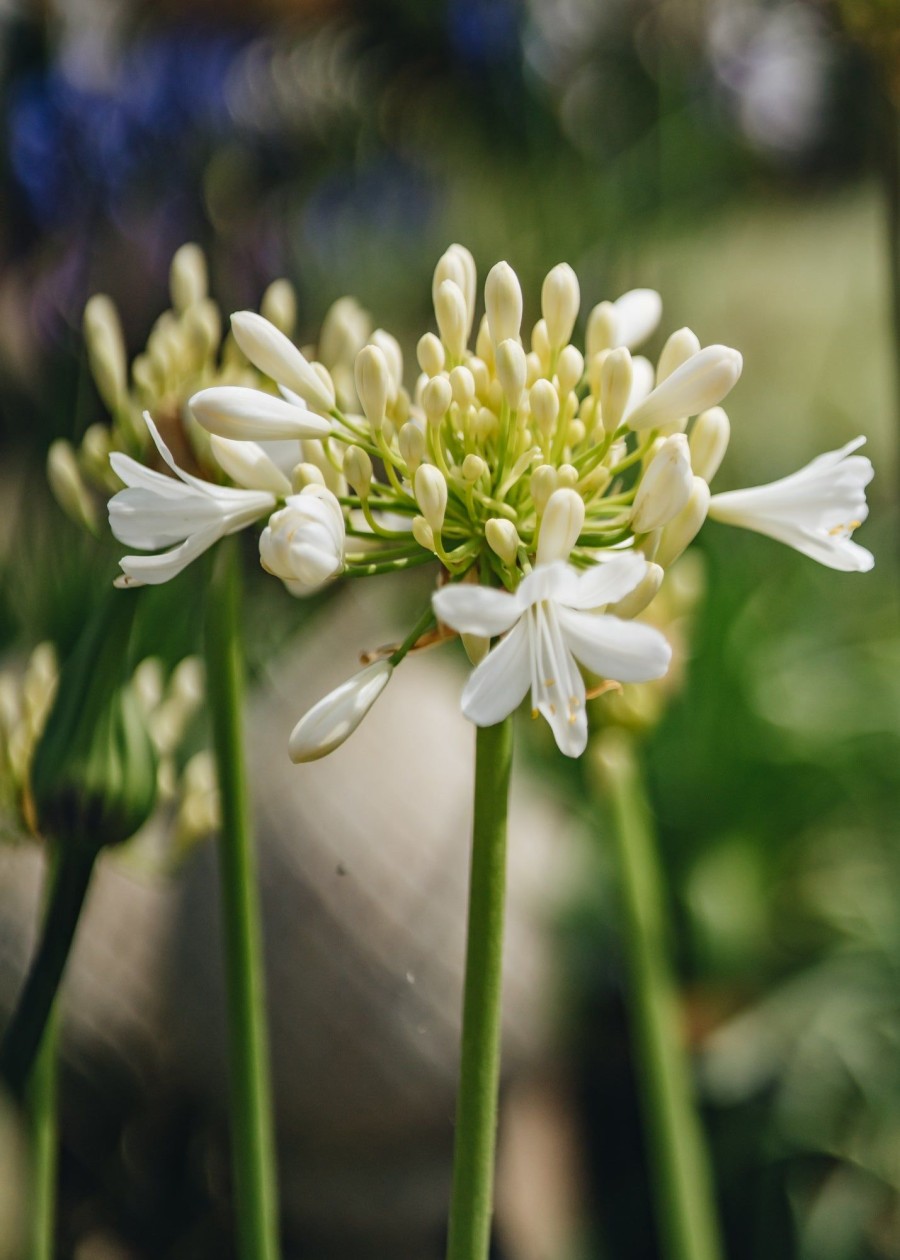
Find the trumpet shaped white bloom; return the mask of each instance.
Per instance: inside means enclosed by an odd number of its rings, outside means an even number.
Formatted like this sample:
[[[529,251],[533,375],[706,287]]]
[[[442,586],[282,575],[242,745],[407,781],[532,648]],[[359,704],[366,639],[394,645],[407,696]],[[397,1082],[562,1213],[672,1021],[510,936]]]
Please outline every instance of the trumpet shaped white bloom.
[[[439,619],[460,633],[503,638],[473,671],[462,694],[463,713],[478,726],[489,726],[502,720],[520,704],[530,686],[534,714],[544,714],[562,753],[574,758],[582,753],[587,743],[586,691],[577,662],[597,675],[623,682],[645,681],[665,674],[672,652],[663,635],[651,627],[592,610],[621,600],[642,581],[648,565],[634,554],[618,556],[581,573],[560,559],[538,567],[523,579],[515,593],[462,583],[446,586],[433,595],[433,606]]]
[[[289,738],[289,753],[291,760],[297,764],[313,761],[325,756],[341,745],[357,728],[386,686],[394,668],[390,660],[382,659],[368,666],[341,685],[321,700],[300,719]]]
[[[110,465],[126,486],[109,501],[109,519],[112,532],[121,543],[148,551],[171,548],[155,555],[129,555],[122,558],[120,565],[129,584],[154,585],[168,581],[221,538],[251,524],[272,510],[276,497],[266,488],[234,488],[215,485],[190,474],[179,468],[149,414],[145,412],[144,419],[161,458],[174,474],[174,478],[148,468],[126,455],[117,452],[110,455]]]
[[[311,483],[299,494],[287,498],[283,509],[273,514],[261,535],[259,545],[261,563],[268,572],[284,581],[293,595],[311,594],[342,570],[345,527],[342,509],[335,495],[325,487]]]
[[[835,570],[865,572],[874,566],[872,553],[851,540],[852,531],[869,515],[864,491],[875,473],[868,457],[852,454],[866,441],[862,435],[839,449],[821,455],[793,474],[767,485],[717,494],[710,501],[709,516],[717,521],[746,528],[769,536],[792,547],[822,564]]]

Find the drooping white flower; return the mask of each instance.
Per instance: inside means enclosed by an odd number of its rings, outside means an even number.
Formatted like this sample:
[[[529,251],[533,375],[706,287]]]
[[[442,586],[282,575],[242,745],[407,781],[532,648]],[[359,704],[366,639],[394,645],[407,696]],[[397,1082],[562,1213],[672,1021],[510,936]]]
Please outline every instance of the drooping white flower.
[[[793,474],[767,485],[717,494],[710,501],[709,516],[713,519],[762,533],[788,545],[824,565],[837,570],[863,572],[873,568],[874,559],[871,553],[851,540],[852,531],[869,515],[864,491],[875,473],[868,457],[852,454],[866,441],[862,435],[839,449],[821,455]]]
[[[313,761],[325,756],[341,745],[357,728],[388,683],[394,668],[389,659],[382,659],[368,666],[341,685],[317,703],[296,725],[289,739],[289,755],[295,764]]]
[[[144,419],[161,458],[174,474],[174,478],[148,468],[126,455],[117,452],[110,455],[110,465],[126,486],[109,501],[109,524],[116,538],[125,545],[148,551],[170,548],[156,555],[127,555],[119,563],[130,584],[160,584],[169,580],[222,537],[248,526],[272,510],[276,497],[266,488],[234,488],[215,485],[190,474],[179,468],[149,414],[145,412]]]
[[[461,583],[447,586],[433,594],[433,607],[440,620],[461,633],[488,636],[505,635],[472,673],[463,691],[462,712],[479,727],[498,723],[516,708],[530,688],[534,713],[541,713],[549,722],[560,750],[571,758],[582,754],[587,743],[586,691],[577,661],[594,673],[620,682],[643,681],[664,675],[672,652],[664,637],[652,627],[591,611],[624,598],[643,579],[647,565],[641,556],[621,555],[581,572],[560,560],[539,566],[523,579],[515,593]]]
[[[231,440],[249,440],[253,441],[316,438],[327,436],[332,427],[329,421],[309,411],[301,398],[293,402],[259,390],[240,386],[216,386],[199,391],[190,398],[189,406],[196,419],[210,433]]]
[[[294,595],[311,594],[342,570],[345,526],[342,508],[333,493],[323,486],[310,484],[300,494],[287,497],[284,508],[272,515],[260,538],[259,546],[261,563],[266,570],[283,581]]]

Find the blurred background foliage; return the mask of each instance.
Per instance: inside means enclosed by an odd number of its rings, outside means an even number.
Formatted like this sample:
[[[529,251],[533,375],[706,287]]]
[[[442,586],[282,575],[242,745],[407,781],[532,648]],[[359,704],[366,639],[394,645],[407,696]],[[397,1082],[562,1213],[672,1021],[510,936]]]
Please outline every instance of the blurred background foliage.
[[[79,324],[87,296],[102,289],[117,301],[134,352],[165,305],[169,257],[184,240],[198,240],[209,254],[214,292],[225,311],[255,304],[271,278],[285,274],[298,286],[301,338],[312,340],[328,303],[352,292],[412,350],[429,314],[433,262],[452,239],[471,247],[482,270],[503,256],[519,271],[532,319],[543,273],[566,258],[581,277],[584,309],[637,284],[660,288],[666,330],[689,322],[701,339],[739,346],[746,370],[729,408],[734,436],[720,487],[770,480],[864,431],[876,469],[872,518],[860,538],[878,557],[870,577],[829,573],[772,542],[711,526],[702,534],[706,592],[695,617],[685,686],[644,744],[674,920],[673,943],[707,1120],[730,1260],[870,1260],[900,1256],[900,802],[900,640],[897,621],[896,329],[890,318],[891,195],[896,206],[898,5],[892,0],[501,0],[144,4],[131,0],[76,0],[32,6],[0,3],[0,431],[3,489],[0,638],[11,653],[52,637],[64,649],[114,564],[111,544],[78,537],[43,488],[43,460],[53,437],[77,437],[104,413],[87,371]],[[649,1257],[657,1254],[628,1046],[617,909],[603,824],[585,810],[581,767],[559,764],[531,729],[530,759],[569,799],[585,830],[586,890],[559,927],[569,980],[567,1029],[587,1171],[585,1256]],[[154,652],[173,663],[196,646],[200,611],[184,578],[159,592]],[[268,582],[254,589],[250,651],[262,655],[297,629],[304,610]]]

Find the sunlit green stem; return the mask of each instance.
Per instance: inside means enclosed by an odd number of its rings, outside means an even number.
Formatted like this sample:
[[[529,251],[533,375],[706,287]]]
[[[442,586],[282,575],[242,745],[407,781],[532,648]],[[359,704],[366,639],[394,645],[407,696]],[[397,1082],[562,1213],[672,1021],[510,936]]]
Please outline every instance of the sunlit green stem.
[[[447,1260],[487,1260],[490,1238],[500,1056],[501,977],[506,871],[506,831],[509,782],[512,759],[512,718],[477,731],[472,858],[471,863],[459,1090],[457,1104],[452,1196],[449,1223]]]
[[[240,625],[240,582],[239,553],[234,539],[220,545],[216,569],[209,593],[206,640],[207,682],[222,815],[220,862],[229,1037],[232,1154],[240,1260],[275,1260],[279,1254],[276,1183],[261,933],[255,858],[252,841],[242,739],[243,660]]]
[[[29,1165],[26,1260],[52,1260],[54,1252],[58,1158],[57,1085],[58,1017],[54,1006],[47,1022],[26,1092],[28,1119]]]
[[[608,732],[597,746],[597,759],[611,804],[621,887],[630,1002],[643,1112],[656,1191],[661,1250],[667,1260],[719,1260],[721,1249],[708,1157],[694,1100],[674,980],[668,961],[664,901],[650,811],[632,745],[622,732]]]

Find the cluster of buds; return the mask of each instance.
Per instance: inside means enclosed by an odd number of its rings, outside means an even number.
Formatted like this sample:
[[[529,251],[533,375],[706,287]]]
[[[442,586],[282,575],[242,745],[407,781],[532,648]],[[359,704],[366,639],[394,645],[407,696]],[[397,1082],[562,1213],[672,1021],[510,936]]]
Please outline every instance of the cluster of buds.
[[[22,672],[7,668],[0,675],[0,801],[9,818],[16,820],[29,814],[28,785],[30,765],[55,697],[58,683],[58,663],[55,649],[51,643],[45,641],[34,648]]]
[[[505,261],[490,269],[484,287],[484,312],[476,327],[476,268],[470,252],[455,244],[439,260],[432,285],[437,332],[426,332],[416,346],[419,373],[411,393],[405,388],[403,355],[396,339],[379,329],[354,348],[366,321],[354,304],[342,309],[340,350],[328,368],[325,335],[317,361],[304,353],[266,316],[244,311],[232,316],[232,336],[249,363],[280,392],[218,383],[198,391],[188,403],[221,469],[237,484],[228,487],[193,476],[178,464],[149,413],[147,429],[176,480],[117,455],[111,465],[127,486],[110,501],[111,527],[122,542],[158,554],[126,556],[121,562],[127,583],[165,581],[225,534],[267,517],[260,541],[260,562],[295,594],[309,593],[340,574],[367,576],[438,560],[442,570],[432,609],[441,626],[460,632],[476,668],[463,694],[463,710],[480,726],[498,721],[531,690],[533,709],[547,717],[561,750],[577,756],[586,743],[585,686],[578,665],[606,680],[643,681],[665,674],[671,652],[658,630],[632,621],[654,600],[667,570],[689,545],[708,516],[774,536],[833,568],[865,570],[873,561],[849,536],[866,515],[864,488],[873,473],[868,459],[852,454],[862,439],[769,486],[711,496],[709,486],[727,450],[730,421],[720,405],[741,375],[741,355],[723,344],[704,347],[686,327],[668,337],[655,364],[633,352],[656,331],[662,310],[658,293],[639,288],[589,311],[584,353],[571,342],[581,305],[578,279],[567,264],[558,264],[544,278],[540,317],[525,344],[522,336],[523,296],[515,273]],[[301,721],[291,740],[291,755],[302,761],[331,750],[354,728],[416,638],[410,638],[385,660],[375,663]],[[350,349],[354,356],[352,389],[345,370]]]

